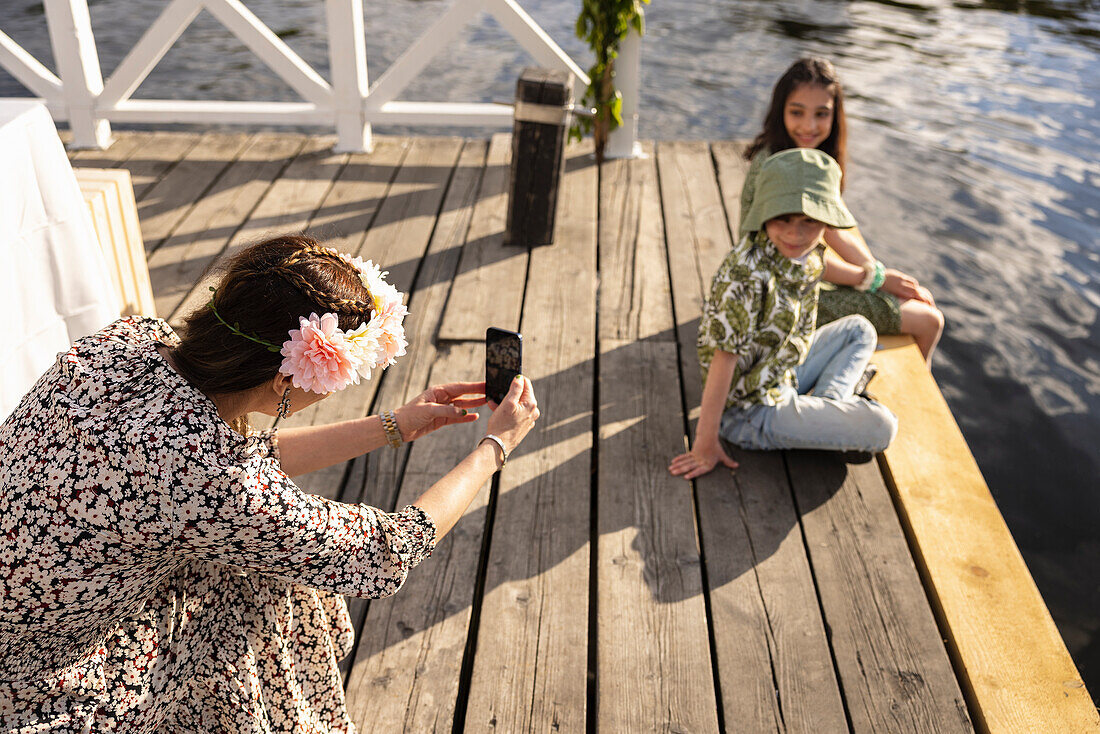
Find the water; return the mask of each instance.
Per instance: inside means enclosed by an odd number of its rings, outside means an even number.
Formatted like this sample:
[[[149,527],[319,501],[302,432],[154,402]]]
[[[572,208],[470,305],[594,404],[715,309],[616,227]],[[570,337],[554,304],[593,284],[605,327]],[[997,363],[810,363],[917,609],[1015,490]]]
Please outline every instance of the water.
[[[650,138],[743,139],[756,135],[775,79],[800,54],[831,57],[846,88],[850,126],[850,182],[846,196],[876,254],[885,262],[914,275],[931,288],[949,323],[933,370],[1092,694],[1100,692],[1100,226],[1100,0],[756,0],[652,0],[644,44],[641,136]],[[204,12],[134,96],[295,100],[295,94]],[[510,101],[518,70],[531,61],[496,23],[484,15],[434,61],[404,95],[405,100]],[[376,78],[440,13],[449,0],[364,2],[369,70]],[[328,74],[322,3],[311,0],[252,0],[247,5],[322,74]],[[91,14],[103,69],[109,73],[165,4],[162,0],[91,0]],[[41,5],[30,0],[3,0],[0,27],[47,65],[53,65]],[[572,32],[577,0],[524,0],[523,7],[583,66],[590,57]],[[16,82],[0,71],[0,97],[26,94]]]

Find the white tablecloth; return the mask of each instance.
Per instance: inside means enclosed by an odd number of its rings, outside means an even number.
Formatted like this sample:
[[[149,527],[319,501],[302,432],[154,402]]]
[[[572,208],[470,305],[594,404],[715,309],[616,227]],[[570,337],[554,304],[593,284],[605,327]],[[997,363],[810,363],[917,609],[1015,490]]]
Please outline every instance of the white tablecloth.
[[[88,211],[47,108],[36,102],[0,102],[0,312],[3,318],[0,334],[0,421],[6,418],[37,379],[76,338],[95,332],[118,317],[120,307]]]

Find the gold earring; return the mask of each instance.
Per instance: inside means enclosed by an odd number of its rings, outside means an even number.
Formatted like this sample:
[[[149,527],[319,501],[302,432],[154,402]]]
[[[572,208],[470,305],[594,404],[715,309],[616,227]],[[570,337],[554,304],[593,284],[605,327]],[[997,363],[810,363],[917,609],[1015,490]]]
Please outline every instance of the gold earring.
[[[288,387],[283,394],[278,406],[277,411],[279,418],[285,418],[289,415],[290,409],[290,403],[289,396],[290,390]]]

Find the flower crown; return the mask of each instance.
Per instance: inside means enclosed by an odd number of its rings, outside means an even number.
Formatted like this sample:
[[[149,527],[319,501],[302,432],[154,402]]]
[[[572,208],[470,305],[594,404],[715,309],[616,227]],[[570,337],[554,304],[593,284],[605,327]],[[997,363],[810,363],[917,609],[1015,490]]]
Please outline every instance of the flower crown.
[[[299,328],[289,330],[289,339],[279,346],[242,331],[237,323],[230,326],[215,309],[213,295],[208,305],[218,320],[231,331],[284,356],[278,372],[290,376],[295,387],[321,394],[331,393],[371,377],[373,369],[384,369],[406,353],[407,342],[402,321],[408,312],[401,293],[384,279],[387,274],[369,260],[350,257],[331,248],[325,249],[356,269],[362,283],[369,293],[373,315],[370,320],[347,332],[339,328],[339,318],[337,313],[311,314],[307,317],[299,317]]]

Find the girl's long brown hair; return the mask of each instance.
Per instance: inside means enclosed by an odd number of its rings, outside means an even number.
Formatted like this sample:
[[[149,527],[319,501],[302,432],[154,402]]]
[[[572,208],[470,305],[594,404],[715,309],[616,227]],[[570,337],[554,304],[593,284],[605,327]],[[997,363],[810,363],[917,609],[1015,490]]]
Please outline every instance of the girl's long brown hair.
[[[280,346],[288,339],[288,332],[299,327],[299,317],[328,312],[337,314],[340,328],[346,332],[353,329],[371,317],[371,297],[354,267],[309,237],[292,235],[273,238],[250,246],[215,269],[222,272],[212,300],[216,314],[207,303],[186,317],[179,344],[171,353],[182,377],[208,396],[221,395],[253,388],[275,377],[282,360],[281,355],[258,343],[233,332],[218,317],[256,339]]]
[[[774,88],[769,108],[765,117],[763,130],[752,142],[745,151],[745,159],[750,160],[760,151],[766,149],[772,154],[788,149],[797,147],[787,132],[784,120],[784,108],[790,94],[798,87],[805,84],[817,85],[826,89],[834,98],[833,124],[830,135],[817,147],[837,160],[842,172],[842,189],[846,167],[846,123],[843,91],[834,67],[828,60],[816,57],[798,59],[781,77]]]

